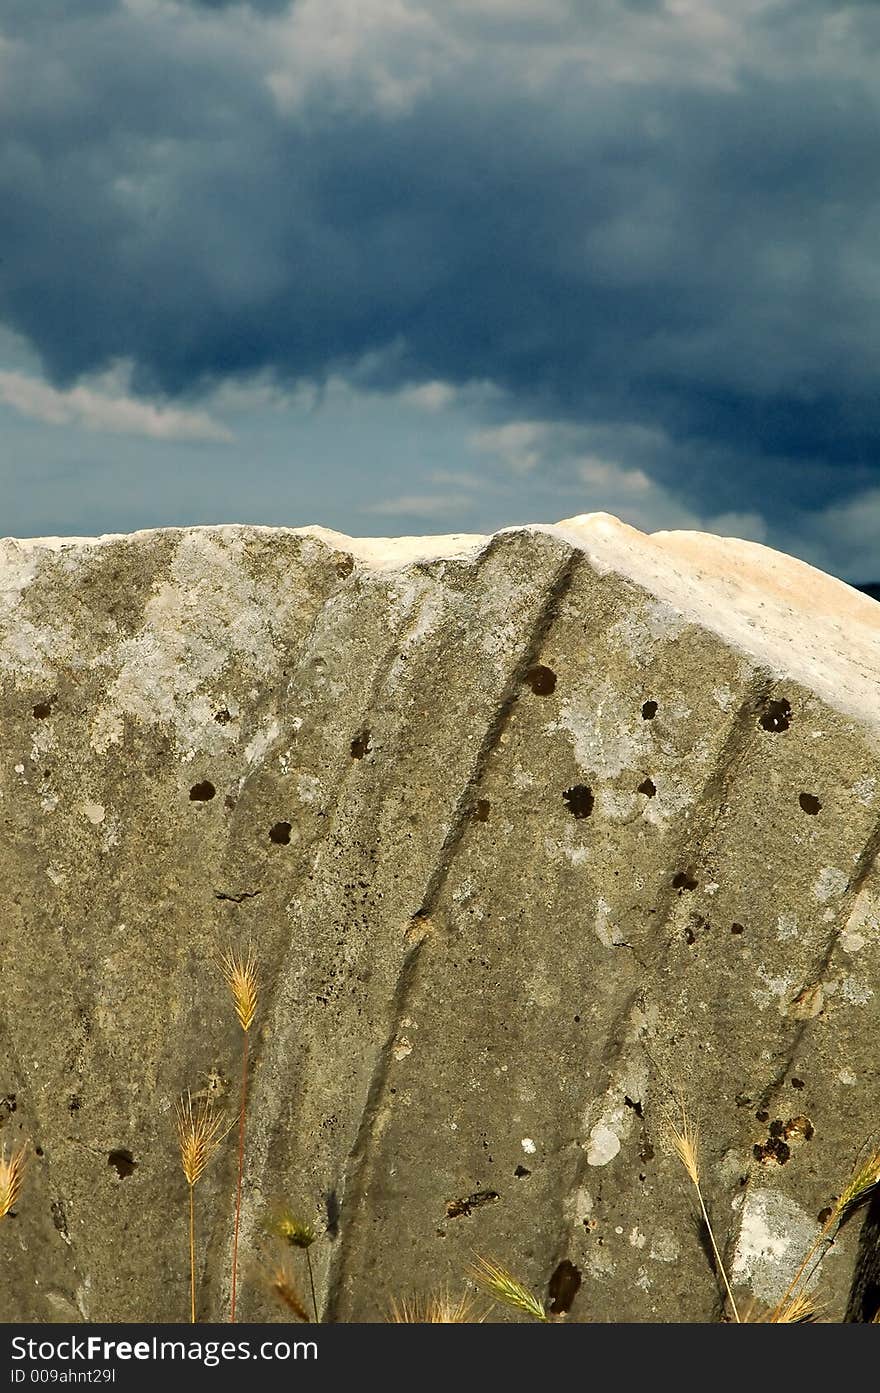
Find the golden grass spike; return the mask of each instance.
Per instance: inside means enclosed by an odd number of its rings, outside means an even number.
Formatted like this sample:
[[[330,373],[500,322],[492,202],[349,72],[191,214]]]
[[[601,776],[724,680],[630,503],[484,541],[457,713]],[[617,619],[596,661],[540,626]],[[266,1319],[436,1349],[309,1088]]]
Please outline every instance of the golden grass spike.
[[[699,1163],[699,1129],[690,1119],[683,1096],[679,1096],[681,1123],[679,1128],[670,1123],[669,1130],[672,1147],[685,1169],[695,1189],[704,1223],[709,1237],[716,1264],[736,1322],[741,1324],[741,1319],[715,1238],[701,1189]]]
[[[496,1300],[523,1312],[536,1320],[545,1322],[549,1321],[549,1316],[542,1302],[526,1287],[506,1269],[495,1260],[476,1254],[468,1273],[481,1289]]]
[[[680,1130],[670,1123],[670,1137],[673,1148],[695,1187],[700,1185],[699,1160],[699,1133],[697,1127],[690,1121],[682,1101],[681,1110],[682,1120]]]
[[[309,1315],[300,1297],[290,1270],[286,1262],[282,1261],[275,1266],[267,1275],[267,1281],[270,1289],[277,1299],[293,1313],[297,1319],[305,1323],[310,1321]]]
[[[256,1015],[259,987],[256,960],[251,946],[244,957],[230,949],[221,954],[220,959],[221,970],[232,995],[235,1009],[240,1025],[245,1032],[249,1031]]]
[[[798,1292],[786,1301],[781,1301],[774,1306],[765,1319],[769,1323],[817,1323],[820,1319],[819,1311],[809,1295],[802,1290]]]
[[[26,1162],[26,1147],[23,1145],[13,1151],[7,1162],[5,1145],[0,1153],[0,1219],[9,1214],[16,1202],[21,1190]]]
[[[447,1293],[431,1295],[426,1301],[412,1300],[393,1300],[388,1321],[392,1323],[483,1323],[485,1316],[474,1317],[474,1303],[465,1295],[455,1300]]]
[[[319,1321],[318,1310],[310,1248],[317,1236],[314,1226],[285,1207],[280,1210],[269,1220],[268,1228],[292,1248],[298,1248],[305,1251],[315,1322]]]
[[[216,1151],[231,1128],[231,1124],[224,1127],[225,1118],[222,1113],[216,1113],[207,1099],[202,1099],[197,1108],[193,1108],[192,1096],[189,1092],[176,1104],[177,1133],[182,1167],[187,1183],[191,1188],[198,1182]]]
[[[270,1230],[292,1247],[307,1249],[313,1244],[316,1238],[316,1231],[313,1225],[291,1211],[285,1208],[272,1218],[269,1223]]]
[[[863,1162],[857,1165],[834,1208],[835,1215],[839,1217],[842,1224],[858,1208],[869,1199],[880,1183],[880,1147],[875,1147]]]

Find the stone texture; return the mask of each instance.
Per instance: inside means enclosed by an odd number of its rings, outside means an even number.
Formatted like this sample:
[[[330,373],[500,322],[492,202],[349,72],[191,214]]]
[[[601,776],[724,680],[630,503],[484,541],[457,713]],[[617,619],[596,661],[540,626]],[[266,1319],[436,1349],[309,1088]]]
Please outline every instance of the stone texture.
[[[317,1219],[316,1278],[327,1319],[381,1319],[393,1298],[460,1286],[473,1250],[500,1258],[541,1294],[562,1258],[584,1276],[569,1319],[651,1321],[716,1319],[719,1302],[684,1174],[664,1143],[673,1090],[681,1083],[701,1124],[706,1197],[739,1294],[769,1303],[778,1295],[865,1139],[878,1133],[880,946],[880,606],[842,583],[759,545],[684,532],[644,535],[602,513],[480,536],[358,541],[319,528],[203,527],[102,538],[0,541],[0,870],[3,885],[0,1143],[30,1139],[31,1162],[16,1216],[0,1223],[0,1306],[5,1320],[185,1320],[189,1312],[185,1193],[173,1132],[173,1102],[187,1086],[235,1107],[241,1038],[215,962],[218,946],[254,941],[264,980],[253,1044],[240,1315],[281,1319],[246,1265],[264,1247],[264,1213],[282,1199]],[[231,1140],[198,1188],[201,1318],[226,1313],[235,1158]],[[851,1225],[826,1261],[820,1285],[831,1315],[841,1318],[856,1258],[858,1225]],[[788,1123],[788,1159],[764,1145]]]

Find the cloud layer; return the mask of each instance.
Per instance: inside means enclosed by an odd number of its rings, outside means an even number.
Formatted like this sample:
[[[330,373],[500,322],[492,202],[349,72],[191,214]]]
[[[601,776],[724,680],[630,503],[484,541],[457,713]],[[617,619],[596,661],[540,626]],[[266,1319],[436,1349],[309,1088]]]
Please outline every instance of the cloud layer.
[[[793,509],[839,508],[838,527],[847,529],[846,500],[880,483],[880,395],[876,392],[880,206],[872,177],[880,135],[880,14],[875,6],[812,0],[466,0],[123,0],[6,0],[0,25],[0,318],[38,351],[51,385],[40,410],[72,409],[78,380],[130,361],[132,397],[167,398],[164,420],[193,421],[200,392],[266,372],[284,384],[353,373],[364,387],[441,394],[478,379],[494,384],[505,404],[485,426],[520,471],[554,463],[534,442],[568,429],[589,438],[579,468],[594,481],[611,468],[635,499],[645,484],[679,491],[702,513],[758,513],[780,523]]]

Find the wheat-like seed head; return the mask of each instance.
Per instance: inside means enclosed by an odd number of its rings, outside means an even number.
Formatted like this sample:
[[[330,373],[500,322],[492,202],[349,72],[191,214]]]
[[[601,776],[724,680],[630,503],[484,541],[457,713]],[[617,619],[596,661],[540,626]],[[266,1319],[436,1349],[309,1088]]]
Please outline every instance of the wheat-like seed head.
[[[307,1249],[313,1244],[317,1236],[314,1226],[287,1209],[283,1209],[268,1222],[270,1230],[292,1247]]]
[[[427,1300],[393,1300],[388,1321],[392,1323],[482,1323],[485,1319],[484,1315],[474,1318],[474,1304],[465,1295],[454,1301],[447,1292],[430,1296]]]
[[[287,1263],[282,1261],[278,1263],[270,1270],[265,1272],[264,1279],[275,1297],[284,1305],[301,1321],[305,1323],[310,1322],[310,1317],[300,1297],[294,1280]]]
[[[179,1144],[182,1168],[188,1184],[194,1187],[233,1124],[224,1127],[225,1118],[222,1113],[215,1113],[209,1101],[203,1097],[195,1110],[190,1092],[176,1104],[177,1135]]]
[[[669,1130],[672,1147],[688,1174],[693,1184],[698,1187],[700,1181],[699,1164],[699,1129],[689,1118],[683,1099],[680,1103],[681,1119],[680,1127],[670,1123]]]
[[[545,1322],[549,1320],[546,1309],[536,1296],[506,1269],[494,1260],[476,1254],[473,1262],[468,1270],[469,1274],[479,1287],[496,1300],[528,1314],[534,1319]]]
[[[834,1207],[834,1213],[843,1220],[849,1217],[853,1211],[868,1199],[871,1192],[880,1185],[880,1147],[875,1147],[863,1162],[857,1166]]]
[[[224,977],[232,995],[236,1014],[243,1030],[247,1032],[253,1023],[258,1003],[258,982],[256,961],[252,946],[249,946],[245,957],[230,949],[220,955],[220,964]]]
[[[792,1296],[777,1303],[764,1319],[768,1323],[817,1323],[820,1318],[819,1310],[809,1294],[801,1289]]]
[[[26,1149],[23,1145],[15,1150],[7,1162],[5,1146],[0,1153],[0,1220],[13,1209],[21,1189],[25,1167]]]

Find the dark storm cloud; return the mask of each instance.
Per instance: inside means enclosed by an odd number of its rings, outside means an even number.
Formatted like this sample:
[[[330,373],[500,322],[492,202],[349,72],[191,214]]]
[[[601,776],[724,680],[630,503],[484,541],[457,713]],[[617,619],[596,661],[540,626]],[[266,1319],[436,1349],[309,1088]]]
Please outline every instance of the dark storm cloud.
[[[0,315],[38,349],[53,383],[63,386],[119,357],[132,357],[137,389],[183,396],[222,378],[268,367],[283,377],[314,377],[374,353],[367,379],[388,388],[409,379],[493,379],[534,416],[658,427],[673,444],[652,462],[655,476],[679,483],[684,459],[694,497],[723,509],[740,505],[745,491],[769,513],[784,510],[794,489],[805,506],[842,495],[880,471],[880,404],[875,384],[878,193],[873,179],[880,126],[876,86],[857,65],[880,31],[867,11],[826,45],[821,15],[840,6],[807,4],[808,25],[791,38],[800,6],[780,5],[760,16],[761,48],[719,53],[712,32],[638,41],[659,8],[651,3],[549,5],[545,27],[557,48],[538,52],[533,15],[512,4],[508,34],[530,32],[527,54],[504,45],[505,7],[464,7],[461,33],[493,32],[496,48],[438,49],[435,65],[420,69],[407,46],[453,33],[453,8],[388,1],[388,13],[414,17],[338,63],[332,44],[307,50],[308,78],[277,50],[281,30],[267,26],[263,48],[236,8],[201,25],[195,1],[172,22],[148,4],[135,13],[79,0],[76,20],[42,26],[40,40],[15,44],[0,98]],[[275,79],[285,60],[296,68],[287,87]]]

